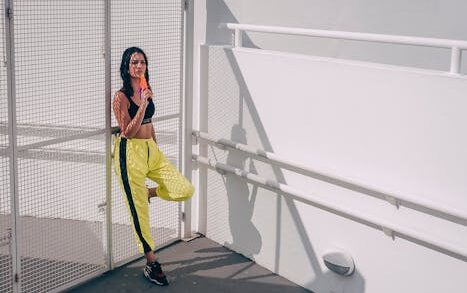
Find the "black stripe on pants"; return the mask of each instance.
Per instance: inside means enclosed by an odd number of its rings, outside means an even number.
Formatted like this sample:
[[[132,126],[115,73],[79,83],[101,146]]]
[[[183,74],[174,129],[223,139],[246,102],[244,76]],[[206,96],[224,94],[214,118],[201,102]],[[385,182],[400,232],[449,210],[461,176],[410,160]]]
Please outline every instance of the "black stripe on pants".
[[[120,171],[125,192],[129,205],[131,213],[133,219],[133,223],[137,234],[140,240],[143,245],[144,251],[146,253],[152,250],[148,243],[145,240],[142,233],[133,199],[129,182],[128,177],[126,159],[126,151],[127,139],[122,136],[120,143],[120,150],[119,154],[120,164]]]

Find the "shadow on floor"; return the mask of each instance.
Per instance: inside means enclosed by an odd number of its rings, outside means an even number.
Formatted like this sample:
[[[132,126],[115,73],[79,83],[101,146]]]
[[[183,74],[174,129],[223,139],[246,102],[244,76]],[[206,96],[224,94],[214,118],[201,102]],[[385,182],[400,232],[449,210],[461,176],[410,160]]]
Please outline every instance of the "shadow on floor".
[[[194,293],[201,292],[239,292],[246,293],[250,292],[287,293],[304,293],[309,291],[277,275],[242,256],[204,237],[200,237],[189,242],[178,242],[158,252],[158,256],[171,283],[168,287],[161,287],[151,284],[143,277],[142,272],[145,263],[143,259],[134,262],[110,272],[106,273],[100,277],[68,291],[70,293],[93,292],[186,292]]]

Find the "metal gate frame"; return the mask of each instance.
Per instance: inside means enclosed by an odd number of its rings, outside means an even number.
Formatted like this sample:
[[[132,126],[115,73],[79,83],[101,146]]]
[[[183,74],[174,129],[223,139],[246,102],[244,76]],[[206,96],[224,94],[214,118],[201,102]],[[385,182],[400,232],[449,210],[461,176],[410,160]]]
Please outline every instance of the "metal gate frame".
[[[20,292],[21,284],[19,277],[21,265],[17,239],[18,229],[18,225],[17,221],[19,214],[18,182],[17,159],[18,155],[16,129],[17,129],[16,120],[15,66],[14,51],[14,26],[12,14],[13,8],[13,0],[5,0],[5,27],[7,78],[8,110],[8,129],[9,143],[8,150],[10,178],[10,198],[11,224],[12,222],[10,243],[12,260],[13,292]]]
[[[13,292],[21,292],[21,255],[18,237],[19,202],[18,185],[18,156],[17,133],[16,100],[15,59],[14,44],[15,40],[14,33],[14,0],[4,0],[5,18],[5,36],[8,106],[8,144],[7,153],[9,160],[10,199],[11,221],[11,237],[10,241],[12,262]],[[111,0],[103,0],[105,4],[105,83],[105,129],[91,133],[85,133],[78,138],[84,138],[98,134],[105,134],[105,168],[106,192],[105,215],[103,226],[105,235],[103,239],[106,250],[105,260],[106,269],[102,271],[68,283],[63,286],[52,291],[61,291],[96,277],[102,273],[141,257],[140,255],[116,264],[112,254],[112,207],[111,203],[112,191],[112,156],[111,152],[112,142],[111,111],[111,6]],[[192,162],[192,116],[193,107],[192,103],[193,89],[193,47],[194,5],[186,0],[181,0],[182,10],[181,55],[181,92],[180,111],[181,115],[179,131],[179,138],[184,141],[179,144],[179,166],[187,178],[191,180]],[[183,225],[183,237],[187,238],[192,235],[191,218],[191,199],[184,204],[184,214],[179,225]],[[53,141],[61,142],[66,140],[57,139]],[[179,229],[179,239],[183,238],[180,231]],[[75,140],[75,137],[68,140]]]

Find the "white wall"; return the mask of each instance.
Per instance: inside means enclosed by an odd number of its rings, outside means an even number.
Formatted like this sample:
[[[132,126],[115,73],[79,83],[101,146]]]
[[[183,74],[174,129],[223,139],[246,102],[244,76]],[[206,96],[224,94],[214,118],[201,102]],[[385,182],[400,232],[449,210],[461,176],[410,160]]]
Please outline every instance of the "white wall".
[[[203,47],[201,63],[202,72],[201,81],[202,110],[205,118],[201,130],[273,152],[316,169],[378,187],[392,192],[431,200],[465,213],[467,186],[465,179],[467,172],[466,99],[467,79],[439,72],[273,52],[243,49],[235,50],[219,46]],[[213,171],[207,171],[206,190],[201,192],[202,206],[207,209],[205,233],[208,237],[252,258],[259,264],[315,292],[379,292],[462,292],[467,286],[467,264],[464,259],[458,259],[405,239],[388,237],[379,230],[302,203],[245,182],[232,176],[222,176]],[[257,161],[239,153],[208,147],[205,155],[320,196],[331,202],[353,210],[357,213],[392,222],[402,227],[425,233],[437,241],[443,241],[464,250],[467,239],[467,227],[405,207],[396,208],[388,203],[361,193],[309,178]],[[336,247],[349,252],[356,262],[357,272],[350,278],[339,277],[326,269],[321,259],[323,254]]]
[[[466,80],[434,72],[331,60],[266,52],[233,51],[212,45],[194,53],[201,61],[195,63],[195,102],[201,102],[199,129],[274,152],[307,165],[405,195],[419,196],[465,212],[467,186],[464,179],[467,172],[465,100]],[[233,177],[200,168],[200,176],[206,175],[206,181],[201,181],[199,230],[212,239],[252,258],[261,265],[315,292],[462,292],[467,286],[467,266],[465,262],[404,239],[391,239],[378,230],[298,202]],[[467,19],[463,15],[467,8],[467,2],[460,0],[369,1],[299,0],[281,1],[267,0],[198,0],[196,4],[196,44],[231,44],[231,34],[218,27],[219,23],[230,22],[467,40]],[[435,241],[443,241],[462,249],[467,241],[466,227],[403,207],[397,209],[389,204],[363,194],[312,179],[257,161],[239,153],[220,150],[201,144],[200,153],[326,198],[362,213],[431,235]],[[448,50],[405,46],[258,34],[250,34],[244,40],[244,46],[319,56],[332,57],[447,71],[450,59]],[[346,250],[356,259],[357,271],[351,278],[340,278],[326,269],[321,260],[322,255],[334,246]],[[467,74],[467,57],[463,57],[462,72]]]
[[[320,29],[376,33],[439,38],[467,40],[467,19],[464,14],[467,9],[467,2],[462,0],[413,0],[409,1],[399,0],[388,1],[356,0],[339,1],[335,0],[290,0],[286,1],[274,0],[202,0],[200,5],[205,5],[206,15],[206,42],[212,44],[225,44],[230,42],[229,33],[218,28],[220,22],[232,22]],[[385,63],[444,70],[449,68],[449,51],[444,49],[436,49],[406,46],[344,41],[303,37],[266,35],[250,33],[244,45],[290,52],[299,52],[305,54],[381,62]],[[467,72],[467,60],[463,61],[463,72]]]

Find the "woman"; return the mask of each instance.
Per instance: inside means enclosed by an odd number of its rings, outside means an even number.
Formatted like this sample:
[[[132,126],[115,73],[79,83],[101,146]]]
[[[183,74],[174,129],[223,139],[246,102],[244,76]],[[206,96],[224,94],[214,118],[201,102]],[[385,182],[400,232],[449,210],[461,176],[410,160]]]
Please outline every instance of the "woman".
[[[157,146],[155,133],[151,120],[155,110],[151,88],[147,83],[149,79],[146,54],[139,48],[131,47],[124,51],[121,62],[120,71],[123,82],[122,88],[116,92],[113,102],[113,110],[120,129],[120,134],[115,140],[114,163],[115,171],[119,179],[120,186],[127,202],[139,251],[145,254],[147,264],[144,270],[144,275],[152,282],[160,286],[168,285],[167,278],[163,272],[154,252],[154,242],[150,232],[148,208],[149,197],[156,196],[169,201],[184,201],[192,196],[194,189],[190,182],[171,164]],[[145,182],[146,177],[158,183],[158,187],[148,191]]]

